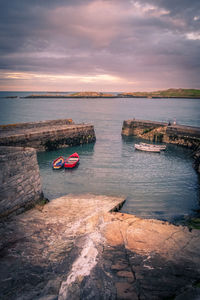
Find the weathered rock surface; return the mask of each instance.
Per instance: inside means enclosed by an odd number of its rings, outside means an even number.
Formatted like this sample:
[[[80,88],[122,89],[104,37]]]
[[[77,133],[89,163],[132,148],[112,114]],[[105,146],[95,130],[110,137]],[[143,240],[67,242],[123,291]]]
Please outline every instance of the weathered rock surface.
[[[2,223],[0,229],[0,295],[0,299],[57,299],[61,300],[68,299],[196,299],[200,296],[200,257],[199,253],[200,243],[200,231],[196,230],[189,231],[186,227],[178,226],[155,220],[144,220],[131,215],[114,212],[123,202],[123,198],[89,195],[69,195],[54,200],[43,207],[38,207],[16,217],[6,223]]]
[[[195,152],[194,155],[194,167],[199,174],[200,174],[200,144],[198,148]]]

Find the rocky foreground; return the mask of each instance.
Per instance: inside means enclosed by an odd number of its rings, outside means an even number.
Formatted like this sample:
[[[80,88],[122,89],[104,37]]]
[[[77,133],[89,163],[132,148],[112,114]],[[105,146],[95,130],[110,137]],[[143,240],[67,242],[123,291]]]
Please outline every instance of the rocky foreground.
[[[43,300],[86,299],[178,299],[200,299],[200,230],[189,231],[186,227],[172,225],[168,223],[155,220],[144,220],[131,215],[116,212],[123,203],[123,198],[89,195],[68,195],[52,201],[43,207],[39,206],[0,225],[0,299],[18,299],[22,300],[37,299]]]

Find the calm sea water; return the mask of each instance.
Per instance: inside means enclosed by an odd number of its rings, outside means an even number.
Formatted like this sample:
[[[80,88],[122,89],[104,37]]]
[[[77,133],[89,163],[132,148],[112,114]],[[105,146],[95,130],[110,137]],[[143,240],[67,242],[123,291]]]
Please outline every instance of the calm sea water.
[[[11,95],[25,96],[29,93],[6,93],[0,92],[0,124],[64,118],[71,118],[77,123],[82,122],[94,124],[97,139],[96,143],[49,152],[38,152],[38,158],[44,194],[47,198],[52,199],[70,193],[89,193],[122,196],[127,199],[121,211],[147,218],[154,218],[171,221],[190,214],[199,207],[199,179],[192,166],[191,151],[178,146],[168,145],[167,150],[161,154],[140,152],[134,150],[134,143],[139,141],[135,138],[123,138],[121,134],[122,124],[124,120],[135,118],[148,120],[165,121],[176,119],[178,123],[193,126],[200,126],[200,99],[132,99],[128,98],[118,99],[23,99],[19,98],[13,99],[4,97]],[[76,151],[80,156],[80,165],[74,170],[52,170],[51,161],[61,154],[65,157]]]

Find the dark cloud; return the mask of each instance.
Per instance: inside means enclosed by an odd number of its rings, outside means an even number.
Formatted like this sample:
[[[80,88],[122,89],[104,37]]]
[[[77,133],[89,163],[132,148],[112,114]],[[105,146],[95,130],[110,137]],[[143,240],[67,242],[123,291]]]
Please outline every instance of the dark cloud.
[[[184,0],[175,0],[177,1],[171,0],[140,0],[139,2],[143,4],[143,5],[148,4],[150,4],[167,9],[168,10],[169,10],[171,15],[181,15],[196,14],[200,9],[200,4],[199,0],[190,0],[192,1]]]
[[[153,89],[163,80],[168,82],[169,87],[175,84],[197,86],[200,72],[200,2],[195,0],[190,1],[186,0],[142,0],[138,1],[102,0],[89,1],[85,0],[49,0],[43,1],[19,0],[8,1],[0,0],[0,69],[4,71],[27,72],[50,74],[69,74],[93,76],[100,74],[107,74],[132,81],[137,80],[148,82],[150,76]]]

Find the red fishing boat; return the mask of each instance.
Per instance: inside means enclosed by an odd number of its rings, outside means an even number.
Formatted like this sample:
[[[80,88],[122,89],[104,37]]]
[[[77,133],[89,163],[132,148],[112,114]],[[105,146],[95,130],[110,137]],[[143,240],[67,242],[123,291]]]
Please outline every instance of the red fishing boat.
[[[64,164],[64,168],[73,168],[78,165],[79,161],[79,155],[76,153],[74,153],[68,157],[65,161]]]
[[[63,167],[64,165],[64,157],[61,156],[57,158],[53,161],[52,166],[53,169],[59,169]]]

